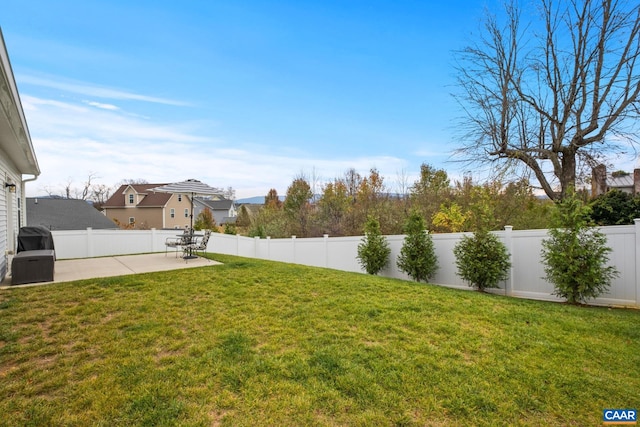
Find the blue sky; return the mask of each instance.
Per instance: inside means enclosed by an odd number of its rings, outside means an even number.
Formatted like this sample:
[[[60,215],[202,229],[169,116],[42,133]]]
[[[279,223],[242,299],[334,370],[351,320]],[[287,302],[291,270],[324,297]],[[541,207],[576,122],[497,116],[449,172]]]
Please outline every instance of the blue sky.
[[[89,174],[96,174],[94,181],[112,186],[125,179],[144,179],[150,182],[174,182],[194,177],[216,187],[234,187],[238,198],[265,195],[271,187],[284,196],[288,185],[300,174],[315,175],[320,183],[342,176],[351,166],[364,176],[375,166],[382,174],[389,189],[396,190],[403,174],[413,183],[423,162],[447,169],[453,178],[461,176],[458,164],[446,162],[455,146],[453,124],[461,112],[450,95],[454,78],[452,50],[463,48],[477,27],[485,6],[494,7],[494,1],[287,1],[162,1],[68,1],[4,0],[0,20],[42,174],[27,190],[29,196],[61,191],[69,180],[79,187]]]

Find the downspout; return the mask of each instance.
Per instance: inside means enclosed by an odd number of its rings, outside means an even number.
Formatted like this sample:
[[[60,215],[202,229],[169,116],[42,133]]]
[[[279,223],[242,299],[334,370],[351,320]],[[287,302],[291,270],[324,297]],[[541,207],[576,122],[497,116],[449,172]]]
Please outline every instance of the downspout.
[[[21,191],[19,205],[20,211],[18,217],[18,228],[20,229],[22,226],[22,217],[26,209],[26,196],[25,185],[27,182],[31,182],[37,180],[38,176],[34,174],[32,178],[22,179],[21,184]]]

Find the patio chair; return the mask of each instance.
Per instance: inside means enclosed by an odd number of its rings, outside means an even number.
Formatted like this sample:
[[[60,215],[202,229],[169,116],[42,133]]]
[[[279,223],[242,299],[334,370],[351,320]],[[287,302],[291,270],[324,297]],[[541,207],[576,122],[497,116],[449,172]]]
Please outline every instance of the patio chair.
[[[176,259],[177,255],[181,247],[182,247],[183,252],[185,247],[189,244],[189,232],[186,228],[183,235],[179,237],[170,237],[166,238],[165,243],[165,256],[166,256],[169,248],[175,248]]]
[[[193,243],[190,245],[188,245],[186,249],[189,249],[197,254],[199,252],[205,255],[206,258],[206,251],[208,242],[211,234],[211,230],[206,230],[203,237],[202,238],[197,240]]]

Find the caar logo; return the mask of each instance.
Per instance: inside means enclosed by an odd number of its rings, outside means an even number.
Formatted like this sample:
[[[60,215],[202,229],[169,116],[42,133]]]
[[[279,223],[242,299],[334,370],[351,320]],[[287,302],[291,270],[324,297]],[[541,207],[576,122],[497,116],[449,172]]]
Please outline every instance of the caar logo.
[[[603,424],[608,425],[633,425],[637,424],[637,409],[603,409]]]

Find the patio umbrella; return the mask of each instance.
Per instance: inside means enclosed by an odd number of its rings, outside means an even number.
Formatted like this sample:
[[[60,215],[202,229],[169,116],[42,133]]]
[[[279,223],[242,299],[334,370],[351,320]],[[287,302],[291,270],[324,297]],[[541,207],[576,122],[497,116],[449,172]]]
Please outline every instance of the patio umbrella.
[[[197,195],[223,195],[223,190],[213,187],[194,179],[188,179],[185,181],[165,185],[160,187],[153,188],[152,191],[179,194],[190,194],[191,206],[191,210],[190,215],[191,220],[190,228],[193,233],[193,219],[194,197]]]

